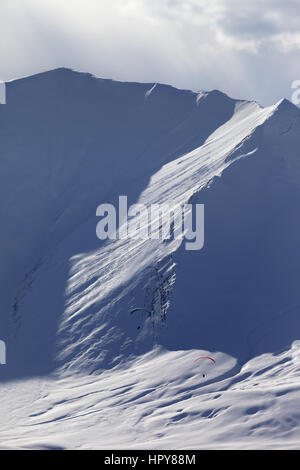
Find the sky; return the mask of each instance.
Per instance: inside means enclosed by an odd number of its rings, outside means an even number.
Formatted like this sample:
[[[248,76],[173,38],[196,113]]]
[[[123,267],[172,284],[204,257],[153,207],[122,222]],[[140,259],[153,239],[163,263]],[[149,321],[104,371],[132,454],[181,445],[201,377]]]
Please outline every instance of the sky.
[[[264,105],[273,104],[283,97],[292,99],[292,83],[300,79],[300,0],[85,0],[0,0],[0,80],[5,81],[63,66],[78,70],[92,73],[99,77],[125,81],[152,82],[166,83],[181,88],[196,91],[218,89],[235,98],[255,100]]]

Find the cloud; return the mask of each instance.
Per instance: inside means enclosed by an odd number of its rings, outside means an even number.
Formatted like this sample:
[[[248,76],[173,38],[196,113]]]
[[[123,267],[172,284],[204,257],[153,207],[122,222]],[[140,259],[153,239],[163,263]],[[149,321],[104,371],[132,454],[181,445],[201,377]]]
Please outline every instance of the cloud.
[[[1,79],[6,80],[60,66],[68,66],[78,70],[90,71],[98,76],[122,80],[170,83],[175,86],[196,90],[217,88],[239,98],[255,99],[266,105],[272,103],[283,97],[291,98],[291,82],[300,77],[298,72],[300,37],[297,21],[300,13],[300,6],[298,0],[279,1],[275,0],[253,0],[249,3],[235,0],[131,0],[5,0],[0,1],[0,18],[1,36],[0,49]]]

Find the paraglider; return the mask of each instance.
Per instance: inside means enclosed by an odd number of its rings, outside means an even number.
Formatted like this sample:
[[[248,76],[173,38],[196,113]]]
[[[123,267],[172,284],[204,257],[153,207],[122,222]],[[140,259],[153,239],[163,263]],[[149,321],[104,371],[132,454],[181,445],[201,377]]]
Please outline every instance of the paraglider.
[[[131,315],[132,314],[139,311],[143,312],[148,313],[148,317],[151,317],[152,313],[151,311],[146,308],[142,307],[136,307],[138,308],[134,308],[130,310]],[[137,328],[139,331],[141,328],[140,324]]]
[[[130,311],[131,314],[135,313],[137,311],[144,311],[148,313],[150,317],[152,312],[149,310],[143,307],[144,308],[135,308]]]
[[[212,364],[215,364],[215,360],[212,357],[208,356],[201,356],[197,358],[193,361],[195,362],[199,360],[206,360],[206,359],[211,361]],[[204,379],[206,375],[203,372],[202,376]]]

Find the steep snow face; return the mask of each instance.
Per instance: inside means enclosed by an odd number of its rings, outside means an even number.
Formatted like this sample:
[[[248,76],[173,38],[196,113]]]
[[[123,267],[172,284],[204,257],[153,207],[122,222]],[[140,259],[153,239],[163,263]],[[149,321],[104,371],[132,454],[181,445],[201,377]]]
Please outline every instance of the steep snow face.
[[[28,448],[114,448],[118,447],[151,448],[189,448],[240,447],[295,447],[300,434],[298,377],[299,371],[299,264],[298,245],[300,224],[297,215],[300,200],[299,110],[285,99],[267,109],[251,102],[233,100],[218,91],[198,94],[158,84],[120,83],[62,69],[8,83],[7,104],[0,107],[0,213],[4,222],[0,240],[1,260],[1,338],[7,343],[7,365],[0,368],[3,389],[1,445]],[[128,203],[167,204],[175,207],[188,202],[205,204],[205,242],[202,251],[186,251],[184,241],[130,239],[102,242],[96,238],[96,207],[104,202],[117,204],[119,195],[128,195]],[[151,319],[143,314],[130,315],[131,307],[144,306],[153,311]],[[197,356],[214,355],[216,366],[193,362]],[[70,418],[74,424],[71,434],[67,428]],[[128,224],[133,226],[137,221],[134,217]],[[24,379],[16,383],[7,379]]]
[[[178,331],[171,317],[166,320],[166,311],[171,303],[170,296],[174,286],[177,293],[176,271],[172,254],[180,246],[180,241],[176,240],[166,243],[154,240],[137,240],[131,238],[110,243],[95,252],[78,256],[72,259],[73,263],[67,291],[67,307],[60,320],[59,333],[59,343],[62,339],[60,358],[69,366],[97,369],[137,351],[141,352],[150,347],[152,342],[160,340],[160,328],[164,325],[166,332],[171,332],[177,337]],[[164,166],[152,177],[146,190],[140,195],[138,202],[147,205],[158,203],[168,203],[174,206],[179,206],[187,202],[206,185],[214,176],[219,175],[235,158],[239,159],[244,151],[244,140],[250,139],[255,129],[263,123],[274,112],[274,108],[262,109],[252,104],[238,103],[231,119],[210,136],[202,146]],[[149,309],[154,308],[154,317],[150,319],[146,317],[138,320],[129,315],[130,306],[144,305]],[[185,317],[179,310],[174,314],[185,323]],[[194,299],[193,312],[201,300]],[[179,290],[178,294],[184,303],[185,294]],[[213,312],[212,319],[217,317],[220,312]],[[195,288],[195,297],[199,296],[199,289]],[[82,336],[82,328],[86,328],[86,334]],[[143,327],[136,330],[142,321]],[[201,347],[199,341],[194,347]],[[206,319],[202,317],[200,324]],[[193,258],[192,253],[187,259]],[[194,312],[191,317],[197,317]],[[185,252],[184,244],[181,249]],[[186,272],[190,272],[187,265]]]
[[[0,107],[0,192],[0,207],[2,226],[0,237],[1,262],[0,273],[1,317],[1,337],[6,341],[10,360],[10,369],[15,374],[39,373],[50,365],[59,319],[64,310],[64,298],[71,256],[98,248],[100,244],[95,235],[96,207],[103,202],[116,202],[120,193],[128,195],[129,204],[135,202],[148,184],[150,179],[166,162],[203,143],[214,130],[233,115],[235,101],[222,94],[213,94],[201,102],[196,102],[197,95],[189,91],[182,91],[163,85],[124,83],[98,79],[88,74],[77,73],[67,69],[60,69],[7,83],[7,104]],[[48,265],[45,270],[50,276],[44,289],[38,285],[46,262],[50,263],[61,242],[67,239],[64,247],[67,251],[59,256],[59,272],[52,272]],[[25,306],[28,292],[36,296],[32,304]]]
[[[103,244],[95,237],[96,207],[103,202],[117,203],[119,194],[127,194],[130,203],[135,202],[179,205],[187,201],[232,162],[232,154],[274,111],[272,107],[264,109],[253,103],[235,101],[216,91],[200,95],[160,85],[127,84],[104,80],[63,69],[13,82],[7,93],[8,106],[3,115],[4,127],[15,116],[16,127],[10,126],[16,135],[3,157],[3,188],[7,188],[7,197],[2,199],[7,220],[3,236],[3,260],[12,259],[4,263],[2,288],[8,286],[2,332],[7,342],[10,365],[5,372],[14,376],[46,373],[58,365],[86,372],[112,366],[116,361],[151,348],[161,325],[155,319],[155,327],[146,324],[137,334],[137,322],[129,314],[130,304],[158,302],[155,316],[164,318],[170,304],[169,297],[175,282],[174,261],[169,257],[179,246],[178,242],[166,244],[155,241],[127,239],[119,242]],[[156,297],[161,283],[168,293],[163,305]],[[15,185],[8,185],[12,172],[17,166]],[[22,225],[22,239],[12,236]],[[27,145],[21,148],[14,149],[16,139]]]
[[[162,343],[169,349],[178,348],[184,349],[201,345],[206,350],[220,350],[237,358],[240,363],[264,353],[277,352],[291,345],[299,336],[300,321],[299,317],[300,297],[298,282],[300,275],[300,256],[299,251],[300,223],[298,215],[300,201],[299,170],[300,111],[288,102],[280,102],[275,107],[268,120],[253,133],[232,155],[233,163],[225,169],[221,178],[214,179],[210,186],[199,192],[193,201],[204,203],[206,208],[205,231],[206,241],[203,250],[192,253],[180,248],[174,257],[176,264],[176,287],[169,312],[169,318],[172,328],[164,330]],[[244,158],[245,153],[252,156]]]

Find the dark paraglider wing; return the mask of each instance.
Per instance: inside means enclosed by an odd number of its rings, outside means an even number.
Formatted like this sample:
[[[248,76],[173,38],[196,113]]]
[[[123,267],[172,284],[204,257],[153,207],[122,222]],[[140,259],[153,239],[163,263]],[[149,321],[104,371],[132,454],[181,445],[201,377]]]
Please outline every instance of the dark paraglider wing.
[[[138,311],[142,311],[146,312],[150,315],[151,315],[151,311],[145,308],[133,308],[135,309],[131,309],[130,312],[132,314]]]

